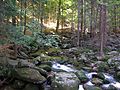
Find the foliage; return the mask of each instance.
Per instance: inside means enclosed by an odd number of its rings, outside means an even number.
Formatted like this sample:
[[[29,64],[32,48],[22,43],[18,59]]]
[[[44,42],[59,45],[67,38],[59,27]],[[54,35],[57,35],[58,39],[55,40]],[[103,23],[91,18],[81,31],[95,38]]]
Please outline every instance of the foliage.
[[[45,47],[43,46],[48,47],[59,47],[60,41],[59,37],[55,35],[48,35],[44,36],[46,35],[42,33],[38,33],[37,36],[37,44],[38,42],[39,46],[41,46]]]

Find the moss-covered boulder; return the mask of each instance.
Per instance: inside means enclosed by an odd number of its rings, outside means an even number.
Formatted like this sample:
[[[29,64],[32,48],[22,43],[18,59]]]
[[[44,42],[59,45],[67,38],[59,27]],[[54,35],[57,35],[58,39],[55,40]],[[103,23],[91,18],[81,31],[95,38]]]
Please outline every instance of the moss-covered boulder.
[[[36,83],[37,82],[44,82],[46,80],[45,77],[44,77],[40,74],[38,70],[33,69],[29,68],[18,68],[14,71],[16,71],[16,77],[15,75],[16,78],[30,82]]]
[[[76,74],[76,75],[79,79],[81,83],[84,83],[88,81],[89,80],[87,76],[85,74],[83,70],[81,70],[74,73]]]

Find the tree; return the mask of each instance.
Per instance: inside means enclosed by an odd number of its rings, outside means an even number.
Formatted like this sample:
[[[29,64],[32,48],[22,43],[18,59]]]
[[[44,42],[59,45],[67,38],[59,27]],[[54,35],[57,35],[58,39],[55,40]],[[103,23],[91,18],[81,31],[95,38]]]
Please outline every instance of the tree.
[[[103,58],[104,56],[104,50],[103,50],[105,45],[103,44],[105,44],[106,36],[106,5],[102,4],[99,5],[100,9],[100,57]]]

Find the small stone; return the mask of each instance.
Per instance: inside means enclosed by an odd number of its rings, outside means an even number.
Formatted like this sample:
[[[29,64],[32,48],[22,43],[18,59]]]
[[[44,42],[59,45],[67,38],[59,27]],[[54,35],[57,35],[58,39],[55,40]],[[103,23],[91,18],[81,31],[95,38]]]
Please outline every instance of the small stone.
[[[103,80],[98,78],[93,78],[91,82],[96,85],[98,86],[103,84]]]
[[[79,70],[81,71],[75,72],[76,75],[82,83],[84,83],[88,81],[88,79],[83,70]]]

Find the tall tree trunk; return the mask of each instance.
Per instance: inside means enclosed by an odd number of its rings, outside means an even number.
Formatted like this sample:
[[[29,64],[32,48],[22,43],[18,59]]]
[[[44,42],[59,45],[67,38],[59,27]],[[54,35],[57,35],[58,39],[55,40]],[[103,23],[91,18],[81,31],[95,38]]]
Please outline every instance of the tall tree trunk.
[[[61,11],[61,0],[59,0],[58,4],[58,8],[57,19],[56,32],[58,32],[60,19],[61,14],[60,9]]]
[[[90,37],[93,37],[93,17],[94,5],[94,0],[91,0],[91,9],[90,22]]]
[[[81,6],[81,0],[78,0],[78,30],[77,35],[78,33],[77,38],[78,36],[77,40],[78,38],[77,43],[78,48],[80,45],[80,38],[81,26],[81,11],[80,13],[81,9],[80,4]]]
[[[87,6],[84,6],[84,18],[83,16],[84,21],[83,34],[83,35],[85,39],[86,29],[86,8],[85,7]],[[86,2],[84,0],[84,5],[86,5]]]
[[[23,24],[21,23],[23,23],[22,19],[22,15],[23,7],[23,0],[21,0],[20,7],[21,7],[20,16],[20,23],[21,27]],[[22,30],[21,29],[21,31],[22,31]]]
[[[12,15],[12,25],[15,26],[16,26],[17,22],[15,14],[13,17]],[[12,0],[12,2],[14,6],[15,9],[16,6],[16,0]]]
[[[114,6],[114,31],[118,30],[117,29],[117,23],[116,16],[117,18],[116,11],[116,6]]]
[[[24,19],[24,35],[26,32],[26,9],[27,5],[26,0],[25,0],[24,5],[25,10]]]
[[[81,35],[80,36],[82,37],[83,30],[84,20],[84,4],[83,6],[84,0],[81,0],[81,33],[80,31]]]
[[[34,10],[34,0],[32,0],[32,8],[33,12],[32,10],[33,21],[34,19],[34,15],[35,17]]]
[[[44,8],[44,3],[42,2],[40,6],[41,6],[41,15],[40,19],[41,25],[41,32],[43,32],[43,19],[44,21],[43,16],[44,18],[43,14]]]
[[[104,56],[104,51],[103,50],[105,45],[103,44],[105,44],[106,34],[106,6],[105,5],[101,5],[100,3],[100,57],[103,58]]]
[[[74,10],[72,8],[72,13],[71,24],[71,31],[73,34],[74,30]]]

